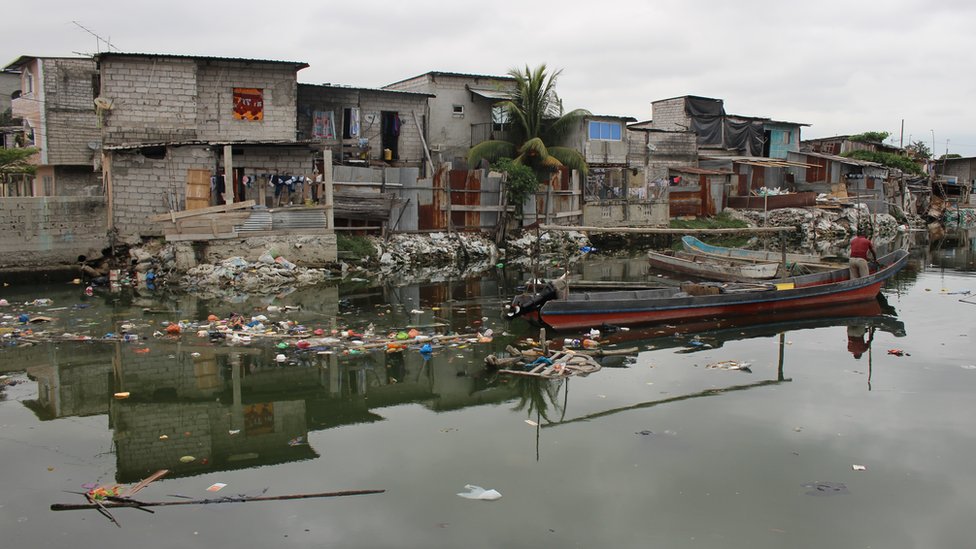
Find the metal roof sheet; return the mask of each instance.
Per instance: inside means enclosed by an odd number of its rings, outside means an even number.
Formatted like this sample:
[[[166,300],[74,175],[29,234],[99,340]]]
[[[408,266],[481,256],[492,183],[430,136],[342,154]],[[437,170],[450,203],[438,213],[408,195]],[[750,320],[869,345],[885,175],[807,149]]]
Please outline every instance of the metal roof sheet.
[[[103,52],[93,56],[96,61],[112,57],[129,57],[186,59],[205,61],[216,61],[246,63],[256,63],[279,64],[292,65],[298,70],[309,67],[309,64],[305,62],[243,58],[207,56],[187,55],[154,53],[119,52]]]

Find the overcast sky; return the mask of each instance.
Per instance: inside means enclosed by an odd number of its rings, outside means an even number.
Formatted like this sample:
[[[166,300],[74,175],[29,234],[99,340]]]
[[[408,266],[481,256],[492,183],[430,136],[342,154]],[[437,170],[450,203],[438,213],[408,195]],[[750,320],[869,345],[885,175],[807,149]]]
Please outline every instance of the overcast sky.
[[[21,55],[62,56],[108,50],[107,46],[75,23],[110,41],[117,51],[304,61],[312,65],[298,73],[299,82],[376,87],[431,71],[502,75],[512,68],[543,64],[563,71],[556,88],[567,108],[585,108],[594,113],[651,119],[651,101],[682,95],[697,95],[723,99],[728,113],[811,124],[803,130],[803,139],[869,131],[888,131],[897,146],[904,120],[904,143],[921,140],[936,152],[976,156],[976,127],[971,105],[976,95],[976,31],[976,1],[857,0],[812,2],[748,0],[617,0],[537,2],[526,0],[387,0],[258,2],[210,0],[154,2],[116,1],[38,1],[5,3],[1,59],[5,65]]]

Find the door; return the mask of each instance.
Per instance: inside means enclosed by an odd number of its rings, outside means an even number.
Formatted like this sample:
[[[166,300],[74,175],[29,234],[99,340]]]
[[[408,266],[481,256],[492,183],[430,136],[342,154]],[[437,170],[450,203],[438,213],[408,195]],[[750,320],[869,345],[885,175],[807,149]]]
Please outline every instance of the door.
[[[202,169],[189,169],[187,173],[186,202],[186,209],[190,210],[210,207],[211,195],[210,191],[211,187],[210,182],[211,174],[210,170]]]

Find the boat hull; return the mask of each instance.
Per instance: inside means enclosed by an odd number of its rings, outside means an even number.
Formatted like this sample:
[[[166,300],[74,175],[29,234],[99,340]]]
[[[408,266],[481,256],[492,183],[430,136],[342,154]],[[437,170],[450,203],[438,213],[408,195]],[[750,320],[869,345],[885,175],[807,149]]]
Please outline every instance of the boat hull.
[[[702,254],[690,254],[674,255],[652,252],[648,252],[648,260],[652,267],[660,270],[688,275],[705,279],[736,282],[741,281],[751,281],[776,277],[780,265],[774,263],[762,263],[738,264],[728,261],[712,257],[707,257]]]
[[[754,290],[729,288],[726,292],[713,295],[691,295],[673,290],[625,291],[572,294],[566,299],[551,300],[543,304],[534,315],[536,319],[557,330],[592,328],[604,324],[624,326],[711,318],[756,315],[799,308],[827,306],[869,300],[877,296],[885,280],[902,268],[907,260],[907,253],[900,250],[880,259],[881,269],[866,277],[851,280],[847,268],[785,279],[780,286],[768,285]]]

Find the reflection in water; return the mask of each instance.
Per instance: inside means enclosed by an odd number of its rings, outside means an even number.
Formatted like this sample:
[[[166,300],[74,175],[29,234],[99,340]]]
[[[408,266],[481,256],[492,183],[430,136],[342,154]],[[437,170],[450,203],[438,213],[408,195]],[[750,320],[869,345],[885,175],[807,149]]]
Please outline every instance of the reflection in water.
[[[708,320],[676,325],[634,329],[608,334],[605,347],[636,345],[691,353],[721,347],[726,341],[780,336],[780,364],[777,379],[648,402],[568,420],[569,379],[552,380],[524,377],[505,379],[485,370],[483,357],[514,342],[529,326],[515,322],[490,345],[446,347],[429,358],[415,351],[324,354],[314,351],[290,352],[287,363],[276,362],[277,348],[256,346],[234,347],[195,338],[143,340],[140,353],[134,345],[116,342],[69,342],[19,350],[33,364],[27,372],[38,384],[37,398],[24,403],[42,420],[107,413],[117,462],[116,481],[133,482],[163,467],[180,476],[311,459],[319,456],[312,433],[341,426],[384,421],[383,408],[417,403],[435,412],[506,402],[537,424],[537,438],[540,427],[593,418],[626,410],[788,381],[784,375],[783,332],[841,325],[859,326],[903,336],[904,326],[884,300],[867,302],[748,318]],[[297,291],[288,298],[299,301],[308,324],[320,318],[339,326],[344,318],[387,325],[434,325],[469,331],[489,318],[499,318],[508,296],[500,295],[497,284],[467,281],[459,285],[409,287],[354,294],[341,300],[335,290],[315,295]],[[168,304],[166,310],[188,312],[189,317],[203,318],[215,312],[221,317],[232,310],[262,310],[265,303],[206,304],[185,300]],[[157,318],[148,312],[132,321],[151,331]],[[97,330],[109,331],[113,323],[101,320]],[[620,356],[602,359],[625,368]],[[423,307],[423,318],[410,311]],[[128,398],[115,399],[116,393],[128,393]]]

